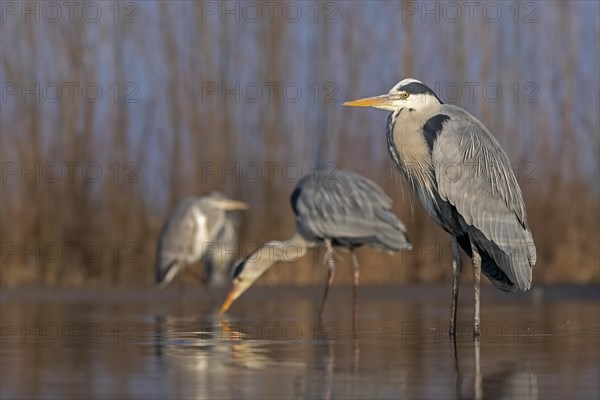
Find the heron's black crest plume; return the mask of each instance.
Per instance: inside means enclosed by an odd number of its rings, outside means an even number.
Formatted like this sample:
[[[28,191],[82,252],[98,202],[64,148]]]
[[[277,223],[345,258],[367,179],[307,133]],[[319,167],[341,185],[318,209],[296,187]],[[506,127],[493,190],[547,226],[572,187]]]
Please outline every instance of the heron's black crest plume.
[[[412,82],[402,85],[397,86],[397,91],[404,91],[410,94],[429,94],[433,96],[442,104],[443,104],[442,100],[427,86],[420,82],[412,81]]]

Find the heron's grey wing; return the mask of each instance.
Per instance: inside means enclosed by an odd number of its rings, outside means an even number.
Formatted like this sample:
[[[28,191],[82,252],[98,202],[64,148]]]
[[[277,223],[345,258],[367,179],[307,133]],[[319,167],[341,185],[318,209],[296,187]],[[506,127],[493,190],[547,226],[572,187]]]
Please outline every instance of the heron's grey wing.
[[[532,268],[536,261],[536,252],[532,236],[527,223],[525,208],[520,189],[511,168],[508,158],[498,143],[485,126],[469,113],[455,106],[443,105],[439,115],[429,120],[425,127],[425,135],[432,148],[432,159],[439,196],[454,206],[466,224],[465,228],[475,243],[491,256],[499,267],[515,285],[517,289],[525,290],[530,288]]]
[[[208,282],[212,286],[223,286],[229,281],[230,267],[234,262],[237,252],[237,242],[238,238],[235,217],[226,213],[221,227],[216,233],[214,240],[215,247],[210,252],[206,252],[204,259]]]
[[[292,196],[292,204],[297,217],[298,230],[310,238],[325,239],[335,239],[339,244],[352,247],[358,245],[365,244],[391,251],[402,249],[410,246],[404,225],[393,212],[390,199],[378,185],[364,177],[350,171],[337,170],[332,176],[309,175],[299,183]]]
[[[190,198],[182,201],[173,211],[169,216],[163,227],[160,235],[157,253],[157,276],[164,276],[169,268],[178,263],[186,264],[195,261],[201,257],[197,253],[196,239],[199,228],[196,216],[197,210],[195,210],[197,199]]]

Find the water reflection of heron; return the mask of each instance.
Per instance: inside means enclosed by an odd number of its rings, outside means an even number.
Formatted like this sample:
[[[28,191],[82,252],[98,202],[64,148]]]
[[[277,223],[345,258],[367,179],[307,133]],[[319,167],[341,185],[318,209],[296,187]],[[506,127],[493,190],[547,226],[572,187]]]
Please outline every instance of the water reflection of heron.
[[[153,364],[160,368],[156,373],[161,377],[164,393],[158,397],[191,398],[230,398],[257,397],[269,392],[263,385],[240,385],[235,382],[256,382],[265,374],[276,378],[282,382],[281,387],[272,388],[275,393],[284,392],[294,376],[303,373],[306,367],[303,362],[283,362],[274,360],[266,343],[260,340],[246,340],[243,332],[237,332],[233,330],[227,320],[212,320],[185,322],[177,318],[159,317],[155,323]]]
[[[507,399],[534,400],[538,399],[538,392],[537,375],[533,372],[529,366],[522,367],[512,362],[503,365],[501,369],[493,373],[482,374],[481,363],[480,341],[478,337],[473,340],[474,352],[474,366],[472,387],[467,394],[463,393],[463,375],[461,371],[458,355],[456,339],[451,339],[451,347],[454,369],[455,398],[459,399],[472,398],[477,400],[482,399]]]
[[[483,124],[466,111],[456,106],[444,104],[429,87],[414,79],[405,79],[393,87],[388,94],[347,102],[348,106],[368,106],[391,111],[387,125],[387,142],[392,158],[433,220],[453,236],[453,288],[450,335],[456,335],[456,310],[461,270],[459,246],[472,258],[475,295],[474,335],[480,335],[480,275],[481,271],[498,288],[504,291],[528,290],[531,286],[532,268],[536,261],[536,250],[528,224],[522,195],[508,158],[501,146]]]
[[[237,239],[235,227],[231,218],[226,215],[226,211],[247,209],[247,204],[225,197],[222,193],[213,192],[206,196],[184,199],[168,217],[161,231],[158,243],[156,262],[156,281],[162,289],[179,273],[189,265],[204,258],[207,282],[211,285],[216,286],[224,284],[234,254],[228,251],[235,243]]]
[[[334,392],[335,371],[336,359],[335,350],[333,341],[328,341],[323,343],[315,344],[313,348],[314,349],[317,362],[314,372],[308,374],[305,388],[301,388],[302,392],[295,393],[295,398],[318,398],[327,400],[331,399]]]
[[[350,249],[354,270],[353,294],[356,300],[356,292],[359,281],[359,266],[353,250],[363,245],[389,252],[412,248],[406,234],[405,226],[393,212],[390,198],[372,181],[354,172],[341,170],[318,170],[299,181],[291,196],[291,202],[296,218],[296,233],[290,240],[268,242],[251,255],[237,263],[233,271],[233,286],[221,308],[221,314],[269,268],[276,263],[294,261],[304,255],[309,247],[313,247],[317,243],[324,243],[327,249],[325,257],[328,267],[328,277],[319,311],[321,317],[327,294],[335,276],[334,245]]]

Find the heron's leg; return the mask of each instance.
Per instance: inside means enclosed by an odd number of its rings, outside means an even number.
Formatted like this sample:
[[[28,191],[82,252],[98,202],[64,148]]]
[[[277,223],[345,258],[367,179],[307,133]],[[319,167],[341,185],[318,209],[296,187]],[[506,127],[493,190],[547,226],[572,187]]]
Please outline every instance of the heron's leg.
[[[475,306],[474,325],[473,336],[480,336],[480,287],[481,265],[481,257],[475,244],[471,243],[472,252],[473,272]]]
[[[328,278],[319,310],[319,322],[321,319],[325,303],[328,293],[330,287],[333,282],[335,274],[335,261],[333,255],[335,252],[333,248],[332,244],[330,240],[325,240],[327,251],[325,257],[325,261],[327,262],[328,270]]]
[[[353,266],[354,280],[354,286],[353,284],[354,292],[354,297],[356,297],[359,284],[360,277],[359,268],[359,264],[356,256],[354,252],[354,251],[351,250],[351,254]]]
[[[356,256],[353,250],[351,250],[351,255],[353,267],[353,273],[354,277],[353,286],[353,325],[355,325],[357,318],[357,297],[359,282],[359,264]]]
[[[359,264],[356,256],[353,250],[350,249],[352,261],[353,269],[353,320],[352,318],[353,326],[353,367],[354,373],[357,373],[359,364],[360,350],[358,339],[356,331],[358,318],[358,305],[357,300],[359,281]]]
[[[460,256],[457,239],[453,237],[452,243],[452,247],[453,261],[452,265],[453,273],[453,280],[452,303],[451,316],[450,321],[449,332],[450,336],[456,336],[457,309],[457,305],[459,292],[459,288],[462,266],[461,258]]]
[[[325,240],[326,250],[323,260],[323,263],[328,263],[329,260],[334,258],[336,252],[332,244],[331,240],[327,239]]]

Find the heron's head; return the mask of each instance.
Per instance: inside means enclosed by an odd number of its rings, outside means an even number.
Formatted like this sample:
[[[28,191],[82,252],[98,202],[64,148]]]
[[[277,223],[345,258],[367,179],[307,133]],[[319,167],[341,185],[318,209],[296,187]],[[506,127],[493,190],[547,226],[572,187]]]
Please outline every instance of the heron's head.
[[[232,268],[231,275],[232,281],[232,285],[230,290],[220,309],[220,314],[224,314],[230,307],[233,302],[244,292],[251,286],[253,282],[245,278],[246,273],[242,273],[246,267],[247,259],[248,258],[244,258],[237,261]]]
[[[266,244],[263,247],[247,257],[237,261],[232,268],[231,272],[232,286],[227,296],[220,309],[220,313],[223,314],[228,310],[233,302],[239,297],[271,266],[279,260],[275,259],[269,249],[277,246],[279,242],[274,241]]]
[[[416,110],[420,110],[433,104],[441,104],[441,101],[431,89],[421,82],[414,79],[409,78],[401,81],[392,88],[387,94],[350,101],[343,103],[347,106],[366,107],[372,107],[387,110],[392,112],[403,108],[407,108]]]
[[[207,196],[205,200],[211,205],[216,208],[226,211],[244,210],[248,209],[248,204],[243,202],[231,199],[219,192],[213,191]]]

